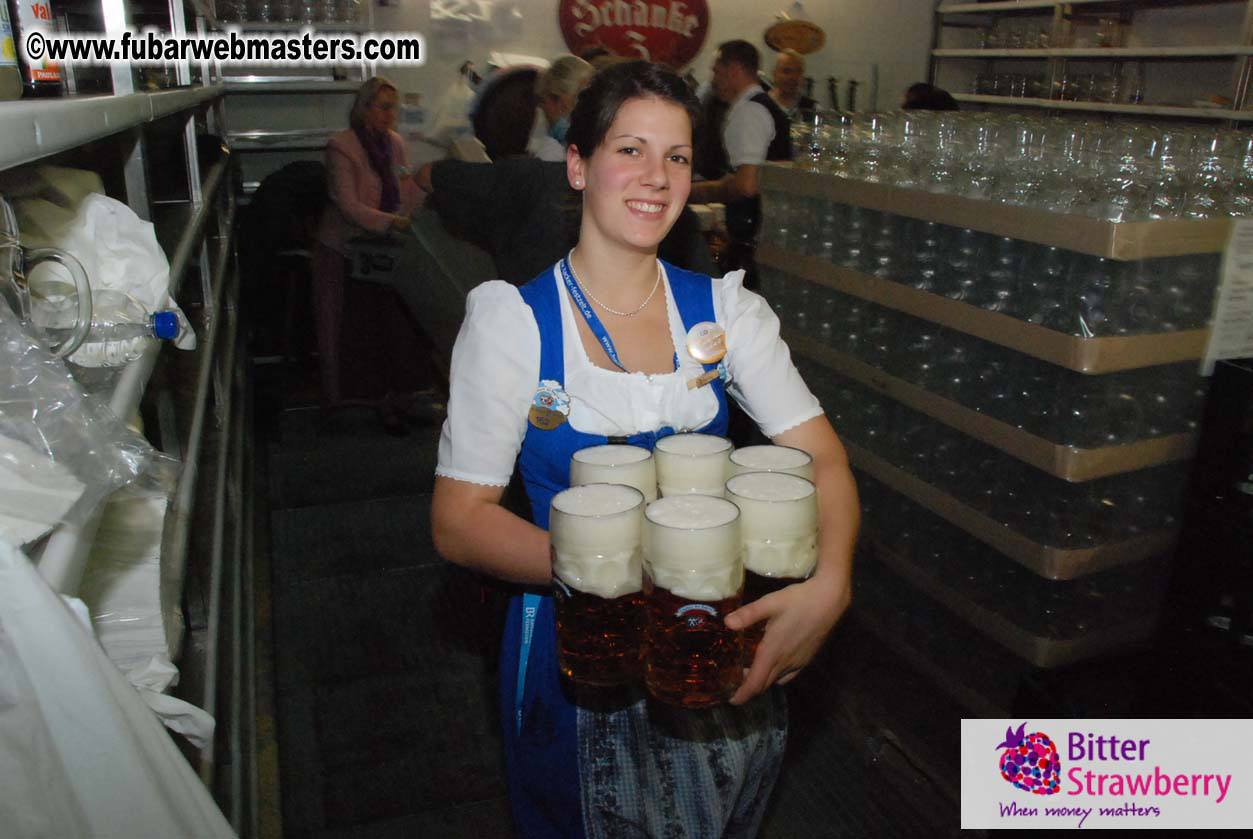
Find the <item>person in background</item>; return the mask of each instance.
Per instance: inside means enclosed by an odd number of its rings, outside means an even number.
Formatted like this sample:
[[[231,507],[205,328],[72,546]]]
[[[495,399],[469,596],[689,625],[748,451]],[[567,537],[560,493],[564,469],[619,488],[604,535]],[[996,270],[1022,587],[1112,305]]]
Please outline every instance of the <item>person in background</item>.
[[[758,168],[767,161],[783,161],[792,159],[790,124],[786,114],[758,83],[759,55],[754,45],[742,40],[732,40],[719,45],[713,66],[712,94],[728,107],[721,125],[705,125],[706,136],[699,144],[698,172],[708,180],[692,184],[690,202],[695,203],[723,203],[726,208],[726,225],[730,241],[724,253],[723,270],[742,268],[748,272],[748,288],[755,288],[757,284],[753,254],[761,220],[758,180]]]
[[[496,281],[472,289],[452,359],[449,412],[442,432],[431,513],[435,548],[448,560],[517,585],[502,640],[500,702],[507,779],[517,835],[527,837],[673,836],[748,839],[756,835],[780,767],[786,731],[786,697],[771,686],[788,682],[810,662],[849,603],[852,553],[859,515],[856,489],[843,446],[792,363],[775,315],[763,298],[743,288],[741,271],[717,279],[677,269],[657,259],[657,246],[688,200],[695,102],[682,79],[661,65],[633,62],[608,68],[581,94],[571,119],[566,174],[582,205],[577,243],[569,254],[521,288]],[[731,703],[693,713],[649,703],[635,686],[609,696],[571,693],[557,669],[548,514],[553,495],[568,486],[571,453],[620,436],[646,449],[677,428],[724,434],[728,393],[738,400],[776,443],[802,448],[813,455],[820,508],[819,561],[813,577],[735,610],[724,619],[733,631],[767,620],[764,639]],[[689,387],[706,369],[687,349],[688,325],[710,321],[725,329],[727,378]],[[533,523],[505,509],[500,502],[517,463],[532,504]],[[563,422],[527,421],[539,399],[555,387],[568,395],[570,412]]]
[[[340,349],[345,295],[347,241],[355,237],[407,229],[414,209],[421,203],[422,194],[408,170],[404,141],[395,130],[398,102],[397,87],[382,76],[366,79],[357,92],[349,116],[349,128],[330,137],[325,154],[329,200],[321,219],[312,259],[313,297],[316,336],[321,358],[322,398],[329,408],[343,404]],[[399,430],[399,420],[389,399],[380,406],[381,419],[388,431]]]
[[[816,100],[803,94],[801,88],[805,72],[805,60],[798,51],[789,48],[779,52],[772,72],[771,82],[773,86],[768,94],[792,121],[807,118],[818,108]]]
[[[959,106],[955,99],[947,91],[929,84],[920,82],[912,85],[905,92],[901,106],[903,110],[947,110],[952,111],[959,110]]]
[[[592,65],[580,58],[572,55],[563,55],[555,60],[538,78],[535,88],[538,105],[526,151],[541,160],[556,162],[565,162],[565,137],[576,96],[594,71]]]
[[[567,253],[577,240],[578,229],[577,194],[570,187],[564,164],[524,158],[482,163],[447,160],[423,165],[416,178],[420,186],[430,194],[426,206],[434,210],[448,231],[484,249],[492,257],[499,279],[521,286]],[[660,245],[660,257],[684,269],[712,274],[714,267],[697,215],[687,206]]]

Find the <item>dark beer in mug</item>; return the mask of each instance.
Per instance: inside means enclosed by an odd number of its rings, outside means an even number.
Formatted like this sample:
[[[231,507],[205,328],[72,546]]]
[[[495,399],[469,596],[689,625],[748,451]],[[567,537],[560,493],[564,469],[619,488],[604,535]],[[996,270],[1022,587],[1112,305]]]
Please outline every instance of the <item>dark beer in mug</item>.
[[[652,696],[662,701],[687,708],[707,707],[728,701],[742,682],[740,635],[725,626],[725,616],[740,606],[744,577],[739,526],[739,509],[723,498],[700,495],[677,495],[662,498],[646,507],[644,530],[644,588],[647,617],[642,655],[645,686]]]
[[[557,635],[559,642],[559,668],[563,675],[577,683],[598,686],[609,686],[625,684],[638,680],[640,673],[640,646],[645,616],[643,595],[640,591],[609,599],[582,592],[554,577],[554,589]]]
[[[740,509],[745,568],[746,572],[744,602],[748,603],[807,578],[813,572],[817,559],[817,499],[814,484],[803,477],[783,472],[744,472],[731,477],[726,484],[727,497]],[[757,646],[764,634],[766,621],[759,621],[743,630],[744,666],[750,666]]]
[[[638,489],[617,484],[592,484],[570,488],[554,496],[550,510],[550,532],[559,670],[575,683],[597,686],[621,685],[639,678],[639,658],[643,618],[642,603],[641,527],[644,496]]]

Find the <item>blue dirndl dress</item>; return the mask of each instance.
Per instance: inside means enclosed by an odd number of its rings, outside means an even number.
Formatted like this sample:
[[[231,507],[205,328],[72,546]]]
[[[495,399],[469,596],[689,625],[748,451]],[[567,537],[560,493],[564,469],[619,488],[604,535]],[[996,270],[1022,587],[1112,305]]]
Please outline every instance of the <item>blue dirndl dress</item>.
[[[744,706],[691,711],[670,708],[645,698],[642,690],[630,691],[608,707],[577,702],[572,687],[558,672],[553,601],[547,590],[512,596],[502,643],[500,701],[507,777],[516,829],[521,839],[626,837],[680,839],[754,836],[779,770],[786,736],[786,704],[781,690],[773,689]],[[518,462],[537,526],[547,528],[551,497],[568,486],[570,457],[576,450],[609,442],[607,437],[575,431],[568,422],[546,431],[529,424]],[[519,289],[534,313],[541,339],[540,379],[565,385],[560,289],[550,269]],[[685,330],[703,321],[715,321],[711,278],[664,265]],[[719,404],[716,416],[701,432],[726,435],[727,399],[722,378],[711,382]],[[675,431],[661,428],[614,440],[652,449],[657,439]]]

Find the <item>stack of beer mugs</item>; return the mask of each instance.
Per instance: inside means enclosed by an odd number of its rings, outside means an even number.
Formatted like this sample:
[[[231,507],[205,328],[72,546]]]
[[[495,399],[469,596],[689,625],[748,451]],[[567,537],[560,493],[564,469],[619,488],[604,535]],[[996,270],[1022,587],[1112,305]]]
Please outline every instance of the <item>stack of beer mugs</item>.
[[[803,451],[779,446],[755,446],[734,450],[726,438],[689,432],[661,438],[654,452],[628,445],[601,445],[576,452],[571,460],[571,487],[553,497],[550,521],[560,671],[576,684],[604,687],[642,682],[653,698],[687,708],[709,707],[729,700],[739,686],[765,629],[761,622],[738,634],[724,625],[725,616],[750,601],[809,577],[817,561],[817,502],[811,457]]]

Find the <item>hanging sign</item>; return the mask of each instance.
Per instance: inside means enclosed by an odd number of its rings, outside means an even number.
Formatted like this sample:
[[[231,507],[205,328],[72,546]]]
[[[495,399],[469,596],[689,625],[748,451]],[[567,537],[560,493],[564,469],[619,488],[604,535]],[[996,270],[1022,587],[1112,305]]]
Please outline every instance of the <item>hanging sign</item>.
[[[663,63],[677,70],[689,63],[701,49],[708,33],[710,18],[707,0],[559,0],[558,17],[559,25],[567,46],[572,53],[579,54],[596,47],[604,48],[614,55]]]

